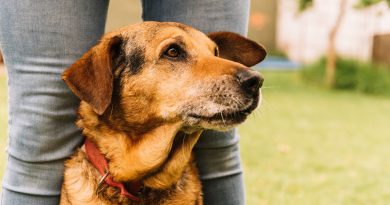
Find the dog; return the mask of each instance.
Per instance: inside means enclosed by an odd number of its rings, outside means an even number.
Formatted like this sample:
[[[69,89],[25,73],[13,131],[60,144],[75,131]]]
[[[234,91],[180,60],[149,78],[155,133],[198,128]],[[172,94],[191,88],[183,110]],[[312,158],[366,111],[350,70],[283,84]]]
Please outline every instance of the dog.
[[[243,122],[256,107],[261,99],[262,75],[248,68],[264,60],[266,53],[265,49],[257,43],[237,34],[229,32],[218,32],[207,35],[189,26],[173,22],[143,22],[104,35],[98,44],[93,47],[71,66],[64,71],[62,78],[68,86],[81,100],[76,124],[81,128],[86,140],[84,145],[65,163],[64,180],[61,193],[60,205],[93,204],[171,204],[176,205],[203,204],[201,185],[192,152],[193,147],[204,129],[227,130]]]

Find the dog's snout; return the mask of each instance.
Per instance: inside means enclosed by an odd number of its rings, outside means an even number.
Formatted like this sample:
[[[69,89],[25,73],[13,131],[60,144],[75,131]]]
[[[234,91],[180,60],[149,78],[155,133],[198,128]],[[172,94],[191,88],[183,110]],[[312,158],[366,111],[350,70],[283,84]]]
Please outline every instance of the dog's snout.
[[[237,73],[236,76],[238,79],[240,83],[247,93],[252,94],[256,93],[258,89],[262,86],[264,80],[262,76],[257,72],[251,70],[245,69],[247,70],[242,70]]]

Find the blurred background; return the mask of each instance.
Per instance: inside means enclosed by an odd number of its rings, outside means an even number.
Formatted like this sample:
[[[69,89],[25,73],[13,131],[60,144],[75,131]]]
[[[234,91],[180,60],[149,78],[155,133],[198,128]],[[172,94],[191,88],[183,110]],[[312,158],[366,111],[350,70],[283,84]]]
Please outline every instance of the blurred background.
[[[239,128],[241,136],[241,152],[244,165],[247,197],[248,205],[292,204],[309,205],[318,204],[323,205],[390,204],[390,35],[390,0],[252,0],[249,27],[249,37],[267,47],[269,55],[265,61],[254,68],[262,72],[265,77],[262,106]],[[106,29],[108,31],[130,24],[141,21],[141,8],[138,0],[112,0],[110,6]],[[7,134],[7,107],[6,74],[4,66],[0,65],[0,149],[5,150]],[[0,154],[0,178],[5,165],[6,154],[4,150]]]

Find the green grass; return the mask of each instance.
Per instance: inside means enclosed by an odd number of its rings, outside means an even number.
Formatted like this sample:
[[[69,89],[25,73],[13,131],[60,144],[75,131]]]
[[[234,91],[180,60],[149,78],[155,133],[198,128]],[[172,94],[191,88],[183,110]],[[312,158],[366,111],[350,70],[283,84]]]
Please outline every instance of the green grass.
[[[263,92],[264,99],[262,106],[245,124],[240,127],[241,139],[241,149],[244,165],[248,205],[350,205],[363,205],[390,204],[390,128],[389,124],[390,108],[390,99],[369,96],[348,92],[336,92],[305,86],[301,83],[298,73],[290,72],[265,72],[266,83]],[[0,77],[0,149],[4,150],[6,139],[6,100],[5,77]],[[0,161],[5,162],[5,153],[0,151]],[[1,175],[4,163],[0,163]]]
[[[248,204],[253,205],[269,204],[282,205],[286,204],[297,205],[357,205],[390,204],[390,103],[389,99],[373,97],[349,92],[338,92],[305,87],[301,84],[297,73],[265,73],[265,87],[263,91],[264,101],[260,109],[245,124],[240,127],[241,139],[241,150],[244,163]]]

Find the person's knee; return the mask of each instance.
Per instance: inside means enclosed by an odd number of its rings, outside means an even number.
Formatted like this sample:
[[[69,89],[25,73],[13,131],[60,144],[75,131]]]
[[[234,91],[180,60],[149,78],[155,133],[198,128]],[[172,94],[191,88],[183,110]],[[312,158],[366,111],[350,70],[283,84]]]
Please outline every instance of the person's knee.
[[[59,196],[62,183],[64,164],[63,160],[52,161],[48,162],[28,162],[9,156],[5,173],[2,184],[3,184],[3,188],[11,191],[16,194],[21,194],[43,196]]]
[[[59,202],[59,197],[57,196],[49,196],[31,195],[23,193],[13,191],[9,190],[8,189],[3,187],[1,195],[1,200],[0,204],[3,205],[20,205],[24,204],[35,205],[51,205],[58,204]]]

